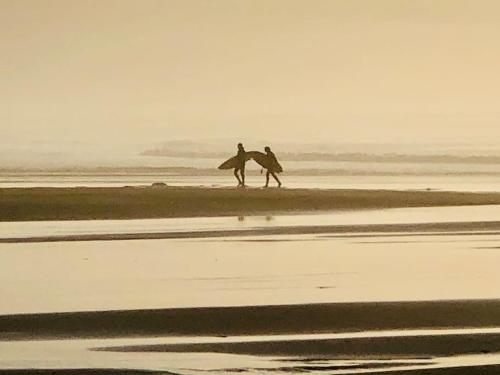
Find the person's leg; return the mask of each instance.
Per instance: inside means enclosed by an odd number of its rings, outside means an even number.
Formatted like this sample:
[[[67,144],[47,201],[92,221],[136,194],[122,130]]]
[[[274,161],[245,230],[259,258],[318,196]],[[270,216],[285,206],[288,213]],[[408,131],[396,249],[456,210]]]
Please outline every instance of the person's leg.
[[[265,187],[268,187],[269,181],[270,172],[268,170],[266,173],[266,182]]]
[[[281,183],[277,176],[273,171],[272,173],[271,173],[273,177],[276,181],[278,183],[278,187],[281,187]]]
[[[238,181],[238,186],[241,186],[242,184],[242,182],[238,174],[239,170],[239,168],[235,168],[234,171],[234,175]]]
[[[245,187],[245,166],[243,165],[240,169],[242,183],[241,184],[242,187]]]

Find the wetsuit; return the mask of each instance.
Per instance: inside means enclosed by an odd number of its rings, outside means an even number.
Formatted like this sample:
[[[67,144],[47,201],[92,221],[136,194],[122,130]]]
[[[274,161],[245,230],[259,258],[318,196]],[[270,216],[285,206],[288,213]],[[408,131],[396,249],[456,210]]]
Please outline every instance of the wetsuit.
[[[238,166],[236,168],[243,171],[245,170],[246,156],[246,151],[243,149],[239,149],[237,155],[238,162]]]
[[[237,156],[238,164],[234,170],[234,174],[238,181],[238,186],[245,186],[245,172],[246,154],[245,150],[243,148],[239,148],[238,151]],[[241,180],[238,175],[238,171],[241,175]]]
[[[266,182],[265,187],[268,187],[269,183],[269,178],[271,174],[278,184],[279,187],[281,187],[281,182],[277,176],[276,173],[278,173],[282,172],[282,169],[275,155],[272,151],[268,150],[270,151],[266,151],[267,157],[269,158],[270,162],[269,168],[267,169],[266,178]]]
[[[268,169],[269,172],[277,172],[277,173],[281,172],[279,166],[279,164],[275,155],[272,151],[270,151],[266,153],[271,163]]]

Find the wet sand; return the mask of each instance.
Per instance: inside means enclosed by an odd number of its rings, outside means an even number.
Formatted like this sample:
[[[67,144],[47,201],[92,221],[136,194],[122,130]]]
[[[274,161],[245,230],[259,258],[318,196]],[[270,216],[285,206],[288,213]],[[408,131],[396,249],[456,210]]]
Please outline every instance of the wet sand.
[[[381,375],[498,375],[500,372],[500,365],[487,365],[483,366],[469,366],[446,368],[439,368],[420,370],[410,370],[390,371],[386,371],[376,372],[376,374]]]
[[[109,363],[119,364],[127,355],[148,355],[144,359],[150,363],[147,370],[139,363],[126,365],[126,369],[105,367],[88,368],[2,369],[0,374],[69,374],[192,374],[205,373],[216,363],[213,373],[223,374],[253,372],[270,374],[327,371],[332,374],[353,374],[366,370],[376,374],[441,375],[497,374],[500,367],[495,356],[500,352],[500,333],[497,328],[492,329],[480,327],[498,327],[500,322],[500,300],[461,300],[451,301],[311,304],[274,306],[246,306],[242,307],[80,312],[70,313],[32,314],[0,316],[0,344],[31,342],[33,347],[37,341],[50,339],[55,341],[40,341],[39,348],[59,343],[63,347],[75,340],[91,337],[94,341],[82,342],[79,356],[90,356],[86,352],[112,359]],[[239,358],[264,358],[259,362],[254,362],[256,367],[233,367],[222,358],[212,357],[211,362],[192,362],[193,369],[178,367],[176,355],[207,359],[212,355],[233,356],[233,361],[246,363]],[[332,332],[346,332],[333,337],[324,337]],[[109,342],[111,337],[121,337],[117,343]],[[167,372],[162,368],[161,363],[170,367]]]
[[[166,371],[154,371],[140,370],[118,369],[108,369],[86,368],[78,368],[76,369],[3,369],[5,370],[0,369],[0,374],[11,375],[139,375],[162,374],[168,375],[169,374],[173,374]]]
[[[123,219],[244,215],[314,212],[333,210],[369,209],[382,208],[477,205],[500,204],[500,193],[482,193],[419,191],[361,190],[276,189],[265,189],[249,188],[245,189],[229,188],[171,187],[77,188],[12,188],[0,189],[0,221],[64,220],[107,219]]]
[[[367,303],[342,303],[320,304],[221,307],[104,311],[7,315],[0,315],[0,340],[132,337],[177,336],[226,336],[249,335],[306,334],[384,330],[413,329],[427,329],[496,327],[500,326],[500,300],[458,300],[454,301],[385,302]]]
[[[106,375],[134,375],[163,374],[167,375],[173,373],[165,371],[152,371],[136,370],[114,369],[32,369],[10,370],[0,370],[0,374],[19,375]],[[467,366],[451,368],[438,368],[422,370],[381,371],[373,372],[373,374],[384,375],[498,375],[500,372],[500,365],[486,365],[484,366]],[[305,369],[298,369],[302,372],[308,371]],[[283,373],[287,372],[284,369]]]
[[[341,374],[368,371],[379,374],[438,375],[498,374],[500,370],[500,299],[484,299],[497,298],[495,266],[500,222],[466,215],[462,221],[344,225],[276,226],[236,230],[175,230],[168,232],[74,234],[17,238],[2,238],[1,252],[5,270],[4,295],[30,300],[48,287],[65,303],[53,305],[21,304],[0,316],[0,350],[8,349],[10,357],[3,360],[0,374],[191,374],[206,373],[214,364],[216,373],[263,372],[270,374],[303,372]],[[294,190],[166,188],[86,189],[1,189],[0,206],[12,209],[16,199],[20,206],[8,212],[28,220],[54,203],[48,214],[65,221],[71,209],[78,215],[102,215],[107,208],[111,215],[137,215],[158,203],[158,215],[200,216],[229,214],[220,202],[226,198],[254,203],[258,210],[267,210],[268,200],[277,201],[271,210],[295,212],[321,210],[485,204],[498,203],[499,194],[415,192],[360,190]],[[215,296],[241,296],[246,306],[193,303],[200,294],[219,301]],[[170,290],[187,291],[189,306],[229,306],[225,307],[181,307],[169,304]],[[112,304],[130,301],[137,291],[130,285],[148,285],[153,291],[135,305]],[[283,280],[269,280],[261,259],[278,266],[272,270],[286,276]],[[387,293],[363,303],[360,292],[369,286]],[[66,289],[57,287],[60,267],[73,270]],[[265,300],[265,296],[278,294],[284,291],[296,297],[287,301]],[[140,241],[78,242],[88,240],[156,239],[173,238],[177,240]],[[410,301],[402,302],[391,285],[398,282]],[[100,300],[91,302],[101,292],[111,303],[103,307]],[[247,215],[255,213],[243,203],[235,205]],[[243,256],[246,261],[243,272],[231,262],[240,262]],[[311,280],[300,277],[305,270],[316,274]],[[391,262],[399,269],[391,274],[385,266]],[[340,302],[345,292],[356,302]],[[17,262],[17,258],[29,255],[31,263]],[[303,254],[302,241],[310,241],[307,254]],[[51,242],[44,244],[8,244],[12,242]],[[78,350],[65,352],[66,347],[78,345]],[[310,301],[314,293],[326,299]],[[25,212],[32,198],[38,203]],[[120,272],[127,273],[131,280],[119,278]],[[190,194],[195,194],[194,203],[186,203]],[[425,288],[438,291],[437,296],[425,292]],[[220,239],[194,240],[205,237],[225,237]],[[259,298],[254,302],[246,288]],[[131,192],[122,201],[122,190]],[[233,357],[234,368],[225,361]],[[135,208],[129,211],[122,208],[130,204]],[[398,255],[405,252],[407,263]],[[346,277],[343,272],[358,270]],[[347,337],[328,337],[341,334]]]
[[[399,224],[340,225],[293,226],[235,230],[211,230],[189,231],[176,231],[149,233],[108,233],[40,236],[26,237],[10,237],[0,238],[0,243],[37,243],[50,242],[91,241],[138,240],[219,238],[226,237],[245,237],[279,235],[347,234],[394,233],[448,233],[453,234],[457,232],[478,234],[478,231],[485,231],[489,234],[500,230],[500,221],[481,221],[479,222],[454,222]]]
[[[487,334],[439,335],[378,337],[364,337],[360,338],[288,340],[212,343],[168,344],[160,344],[129,346],[113,346],[93,349],[101,351],[149,353],[153,352],[186,353],[221,353],[232,354],[283,357],[343,359],[373,359],[378,360],[427,358],[480,353],[494,353],[500,351],[500,333]]]

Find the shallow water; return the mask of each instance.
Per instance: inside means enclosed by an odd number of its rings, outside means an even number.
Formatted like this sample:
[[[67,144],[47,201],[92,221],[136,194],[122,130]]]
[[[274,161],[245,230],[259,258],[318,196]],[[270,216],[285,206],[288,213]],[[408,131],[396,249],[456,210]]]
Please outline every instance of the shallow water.
[[[306,341],[320,339],[339,340],[351,338],[406,337],[461,335],[467,336],[498,333],[500,329],[464,329],[462,330],[443,330],[368,332],[322,335],[273,336],[228,337],[224,338],[203,337],[191,338],[174,337],[162,338],[141,338],[77,340],[24,341],[12,342],[0,342],[0,368],[5,369],[28,368],[100,368],[160,370],[187,375],[191,374],[216,373],[222,374],[241,373],[263,373],[274,374],[304,372],[304,368],[310,373],[322,373],[326,370],[331,374],[368,373],[383,369],[424,369],[441,367],[474,366],[500,363],[500,353],[492,354],[456,355],[451,357],[391,359],[341,359],[294,357],[281,357],[215,353],[146,353],[98,351],[92,349],[107,347],[119,347],[125,345],[144,345],[174,343],[188,343],[262,341],[278,342],[285,339],[302,340]]]
[[[401,190],[436,190],[457,191],[500,192],[500,175],[486,175],[480,176],[468,175],[464,176],[450,175],[433,176],[427,175],[405,176],[378,176],[374,175],[354,176],[289,176],[285,174],[281,177],[285,187],[291,188],[332,189],[378,189]],[[229,187],[235,185],[235,180],[230,170],[227,176],[174,176],[166,174],[122,174],[88,175],[28,174],[0,174],[0,188],[15,187],[73,187],[78,186],[101,187],[110,187],[150,185],[154,182],[163,182],[173,186],[190,186]],[[264,176],[247,176],[248,186],[259,187],[265,183]],[[273,180],[270,185],[275,185]]]
[[[244,355],[205,353],[118,353],[99,351],[92,351],[88,349],[103,346],[158,342],[166,341],[160,338],[153,340],[130,339],[126,340],[80,340],[20,342],[0,343],[0,351],[3,355],[0,359],[0,368],[8,369],[23,368],[81,368],[86,367],[109,368],[124,368],[162,370],[173,372],[179,374],[199,374],[207,372],[230,373],[263,371],[271,373],[280,373],[279,368],[289,367],[292,373],[294,367],[298,367],[301,363],[289,363],[286,358],[262,357]],[[332,360],[330,361],[321,361],[319,369],[327,364],[334,364],[338,365],[372,363],[376,361],[360,361]],[[399,361],[382,361],[391,365],[410,362],[417,364],[425,361],[418,360],[408,361]]]
[[[208,306],[221,306],[380,301],[401,301],[500,298],[500,272],[500,234],[484,231],[471,233],[440,233],[356,234],[247,236],[204,239],[109,241],[0,244],[0,314]],[[471,366],[500,363],[500,354],[492,353],[421,359],[345,359],[281,357],[204,353],[123,353],[88,350],[110,346],[164,343],[210,342],[295,339],[299,340],[390,337],[414,335],[477,335],[500,332],[499,326],[485,329],[367,332],[334,334],[279,336],[169,338],[70,340],[0,342],[0,369],[25,368],[116,368],[163,370],[185,375],[253,373],[279,374],[300,372],[338,374],[367,373],[383,369],[420,369],[440,367]],[[225,230],[298,225],[374,224],[498,220],[499,205],[474,207],[450,207],[374,210],[303,216],[249,217],[106,221],[0,223],[0,237],[60,234]]]
[[[256,229],[297,226],[348,225],[383,224],[404,224],[450,222],[480,222],[500,220],[500,205],[436,207],[400,208],[369,210],[339,211],[324,213],[293,215],[222,217],[183,218],[119,220],[40,221],[30,222],[0,222],[0,238],[18,238],[73,235],[94,234],[154,233],[211,231],[252,230]]]
[[[155,308],[201,306],[223,306],[257,304],[283,304],[325,302],[500,298],[500,275],[498,271],[500,234],[469,235],[409,235],[396,237],[368,236],[314,236],[310,235],[242,237],[200,240],[151,240],[5,244],[0,244],[0,314],[36,312]]]

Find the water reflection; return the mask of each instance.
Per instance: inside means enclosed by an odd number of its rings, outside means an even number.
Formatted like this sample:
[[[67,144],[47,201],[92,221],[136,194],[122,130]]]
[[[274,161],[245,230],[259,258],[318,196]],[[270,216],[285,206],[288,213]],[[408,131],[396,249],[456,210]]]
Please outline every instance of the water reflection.
[[[347,211],[338,211],[329,213],[294,215],[219,217],[179,218],[127,220],[86,220],[64,221],[10,222],[0,222],[0,238],[17,238],[93,234],[153,233],[212,231],[249,230],[264,228],[297,226],[352,225],[377,224],[397,224],[453,222],[482,222],[499,220],[500,205],[480,206],[434,207]]]
[[[90,350],[93,348],[129,345],[146,345],[167,343],[200,342],[217,342],[239,340],[253,341],[258,340],[280,340],[280,337],[259,337],[252,336],[241,339],[232,337],[225,339],[199,337],[191,338],[174,337],[73,340],[26,341],[16,342],[0,342],[0,369],[49,368],[53,369],[70,368],[109,368],[155,370],[178,374],[205,374],[209,372],[218,374],[245,373],[266,373],[270,375],[288,373],[309,373],[352,374],[383,368],[392,369],[424,369],[444,367],[496,365],[500,363],[500,354],[459,354],[451,356],[441,355],[431,358],[391,358],[390,352],[382,358],[353,358],[335,359],[326,355],[321,357],[295,356],[261,356],[215,353],[120,353]],[[424,333],[397,331],[383,333],[384,337],[393,338],[422,334],[434,335],[438,337],[455,334],[454,330],[430,330]],[[499,330],[471,329],[460,332],[464,339],[494,332]],[[370,339],[374,333],[377,338],[377,333],[369,332],[341,334],[345,338],[361,336]],[[297,336],[297,340],[315,340],[314,335],[309,335],[313,337]],[[319,339],[327,335],[317,335]]]
[[[476,235],[472,232],[465,235],[426,235],[399,237],[397,245],[378,240],[371,243],[347,236],[326,238],[309,235],[291,235],[248,237],[243,242],[239,237],[203,240],[150,240],[16,244],[0,244],[0,295],[5,303],[0,303],[0,314],[27,312],[132,309],[219,305],[278,304],[333,302],[499,298],[500,275],[498,268],[500,253],[497,249],[477,249],[500,240],[500,234]],[[307,239],[307,251],[303,250]]]
[[[248,218],[251,220],[252,220],[259,217],[260,216],[252,216],[248,217],[244,216],[238,216],[237,218],[238,222],[245,222]],[[270,215],[267,215],[263,217],[266,222],[271,222],[275,219],[274,216]]]

